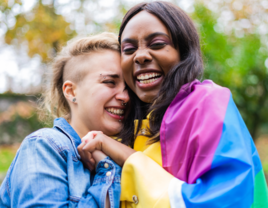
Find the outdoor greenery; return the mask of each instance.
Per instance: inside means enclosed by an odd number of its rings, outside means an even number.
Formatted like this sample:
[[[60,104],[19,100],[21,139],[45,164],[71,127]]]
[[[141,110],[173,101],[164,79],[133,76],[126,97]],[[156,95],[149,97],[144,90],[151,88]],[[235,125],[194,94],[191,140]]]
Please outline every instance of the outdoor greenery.
[[[256,139],[258,135],[258,131],[263,126],[267,125],[268,121],[268,73],[265,64],[268,54],[267,48],[261,42],[261,36],[256,33],[245,33],[243,37],[237,38],[234,33],[228,34],[215,32],[215,26],[217,23],[216,15],[212,12],[202,5],[196,5],[195,10],[192,16],[197,24],[201,35],[202,51],[204,56],[205,70],[204,77],[212,80],[218,84],[227,87],[231,90],[234,100],[238,107],[250,131],[253,138]]]
[[[9,147],[0,147],[0,156],[1,160],[0,167],[0,186],[2,181],[3,180],[6,173],[15,156],[18,146],[12,146],[11,148]]]
[[[234,100],[248,127],[252,136],[255,141],[262,134],[268,134],[268,31],[268,14],[268,1],[260,0],[240,0],[222,1],[196,0],[192,8],[187,11],[194,21],[199,30],[205,69],[203,79],[211,79],[219,85],[227,87],[231,90]],[[108,8],[103,5],[104,0],[76,0],[71,3],[61,4],[55,0],[38,0],[30,11],[24,12],[22,8],[23,0],[0,0],[0,26],[4,31],[4,42],[20,51],[22,47],[27,47],[27,53],[30,58],[39,57],[42,68],[40,87],[29,87],[27,93],[39,94],[43,86],[47,84],[44,78],[49,69],[49,63],[56,54],[66,43],[70,39],[77,35],[87,35],[98,32],[105,31],[118,32],[119,27],[123,16],[132,5],[126,0],[110,1],[115,2],[110,6],[114,14],[103,20]],[[0,113],[0,144],[10,144],[20,142],[29,133],[46,125],[38,119],[36,108],[35,99],[30,99],[24,95],[8,92],[0,95],[0,101],[13,99],[8,109]],[[0,173],[5,172],[16,152],[0,148]],[[268,151],[264,149],[262,155],[264,169],[268,175]],[[171,1],[179,5],[181,1]],[[268,147],[267,142],[263,146]]]
[[[12,150],[14,149],[5,148],[1,148],[0,151],[1,164],[0,165],[0,173],[3,172],[5,172],[9,167],[11,163],[14,158],[16,151]]]

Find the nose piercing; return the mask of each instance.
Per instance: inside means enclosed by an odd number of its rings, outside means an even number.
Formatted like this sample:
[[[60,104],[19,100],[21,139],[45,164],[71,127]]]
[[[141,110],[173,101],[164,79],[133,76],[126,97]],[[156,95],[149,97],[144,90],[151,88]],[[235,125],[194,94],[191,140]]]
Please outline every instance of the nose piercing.
[[[128,102],[124,103],[124,102],[123,100],[121,105],[124,106],[125,105],[126,107],[127,103]]]

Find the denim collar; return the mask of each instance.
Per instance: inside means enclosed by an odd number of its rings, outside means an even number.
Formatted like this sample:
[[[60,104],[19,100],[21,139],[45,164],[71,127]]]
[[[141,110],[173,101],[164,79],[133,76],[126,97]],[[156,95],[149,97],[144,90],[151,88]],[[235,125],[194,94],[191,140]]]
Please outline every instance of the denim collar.
[[[58,118],[54,119],[54,126],[52,127],[56,128],[61,131],[70,139],[73,146],[76,154],[79,159],[80,159],[80,155],[78,154],[77,147],[81,144],[81,140],[79,136],[69,123],[63,118],[59,117],[61,118]]]

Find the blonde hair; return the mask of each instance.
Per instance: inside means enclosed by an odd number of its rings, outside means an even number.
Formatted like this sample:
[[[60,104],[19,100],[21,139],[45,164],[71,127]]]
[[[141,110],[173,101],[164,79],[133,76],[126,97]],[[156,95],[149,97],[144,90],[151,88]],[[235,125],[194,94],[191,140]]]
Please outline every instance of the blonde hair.
[[[117,39],[116,35],[112,33],[105,32],[100,34],[82,38],[76,38],[69,41],[66,47],[64,47],[51,64],[53,72],[50,85],[42,97],[41,106],[40,117],[42,120],[47,119],[58,117],[63,117],[68,120],[70,119],[70,115],[71,111],[68,103],[63,93],[62,88],[64,81],[64,74],[65,68],[68,62],[74,57],[91,53],[92,52],[98,52],[104,50],[110,50],[120,52],[120,46]],[[77,81],[81,81],[81,77],[84,77],[79,75],[73,80]]]

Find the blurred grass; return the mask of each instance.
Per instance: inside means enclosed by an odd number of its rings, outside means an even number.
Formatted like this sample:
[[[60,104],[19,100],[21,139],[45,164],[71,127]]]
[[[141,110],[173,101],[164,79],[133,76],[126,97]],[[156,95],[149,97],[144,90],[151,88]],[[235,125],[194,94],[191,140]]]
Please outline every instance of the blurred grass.
[[[16,154],[18,147],[19,149],[20,144],[16,144],[12,145],[6,145],[0,146],[0,184],[1,184],[5,176],[7,171],[13,160]]]
[[[14,152],[7,149],[3,149],[5,150],[0,150],[0,156],[1,160],[0,167],[0,172],[6,172],[12,161],[15,155]]]
[[[265,173],[268,175],[268,161],[265,163],[263,163],[263,168]],[[268,181],[267,180],[267,182],[268,182]]]

